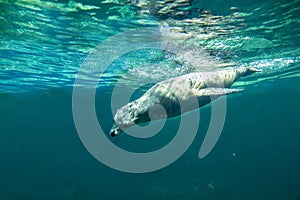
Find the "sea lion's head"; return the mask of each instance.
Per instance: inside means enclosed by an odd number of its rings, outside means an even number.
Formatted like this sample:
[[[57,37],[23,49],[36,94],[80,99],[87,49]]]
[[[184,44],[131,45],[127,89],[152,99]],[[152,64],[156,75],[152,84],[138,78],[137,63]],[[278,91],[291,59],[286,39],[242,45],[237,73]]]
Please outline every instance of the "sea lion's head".
[[[123,130],[134,125],[137,118],[137,114],[136,116],[137,111],[137,107],[135,102],[131,102],[126,105],[118,109],[114,117],[113,122],[113,126],[110,131],[110,135],[113,137],[118,136],[119,134],[123,132]]]
[[[110,135],[113,137],[118,136],[121,132],[122,134],[122,132],[121,128],[116,125],[114,121],[113,123],[113,126],[110,131]]]

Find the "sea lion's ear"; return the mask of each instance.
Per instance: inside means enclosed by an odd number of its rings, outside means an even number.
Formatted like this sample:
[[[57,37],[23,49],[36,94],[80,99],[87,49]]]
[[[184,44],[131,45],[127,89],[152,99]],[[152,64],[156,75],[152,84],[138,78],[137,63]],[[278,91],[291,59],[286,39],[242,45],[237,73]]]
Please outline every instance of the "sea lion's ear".
[[[204,88],[206,89],[194,90],[193,89],[193,94],[198,97],[205,96],[220,96],[228,94],[235,93],[243,91],[243,89],[236,89],[220,88]]]

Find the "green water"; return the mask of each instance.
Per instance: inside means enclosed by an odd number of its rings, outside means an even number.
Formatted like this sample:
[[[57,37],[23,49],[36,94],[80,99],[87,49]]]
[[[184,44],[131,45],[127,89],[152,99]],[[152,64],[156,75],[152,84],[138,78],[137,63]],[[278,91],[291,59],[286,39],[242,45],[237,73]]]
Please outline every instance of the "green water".
[[[300,199],[300,136],[299,132],[300,106],[299,23],[300,1],[195,1],[187,10],[195,9],[189,17],[172,20],[137,12],[143,9],[127,2],[115,1],[44,1],[0,0],[0,183],[0,199],[167,199],[274,199],[295,200]],[[227,97],[227,109],[225,123],[219,140],[211,152],[203,159],[198,159],[198,151],[208,128],[211,104],[200,109],[201,118],[197,135],[189,149],[177,160],[165,168],[150,173],[134,174],[126,173],[111,169],[94,158],[83,145],[77,133],[72,114],[72,90],[78,69],[91,52],[102,42],[118,33],[143,27],[156,27],[165,23],[193,36],[187,40],[177,40],[179,46],[188,47],[188,51],[193,52],[192,57],[183,50],[177,51],[179,57],[153,49],[140,50],[131,52],[116,59],[105,72],[98,86],[96,97],[96,112],[103,130],[108,132],[112,125],[111,94],[120,77],[126,76],[126,81],[120,85],[137,89],[133,98],[140,97],[150,85],[143,86],[146,80],[153,83],[172,77],[195,71],[210,71],[226,67],[253,66],[263,71],[237,81],[233,87],[243,87],[245,91]],[[169,119],[163,136],[146,139],[133,139],[126,134],[112,142],[125,149],[140,152],[161,148],[173,138],[179,119]],[[200,11],[205,13],[198,24],[188,22]],[[183,59],[197,60],[195,67],[180,61]]]

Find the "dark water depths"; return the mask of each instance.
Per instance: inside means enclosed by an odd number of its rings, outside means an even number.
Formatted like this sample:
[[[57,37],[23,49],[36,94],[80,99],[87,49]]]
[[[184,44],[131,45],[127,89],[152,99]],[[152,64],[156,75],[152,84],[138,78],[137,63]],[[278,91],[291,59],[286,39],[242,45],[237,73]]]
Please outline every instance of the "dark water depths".
[[[262,83],[260,88],[249,88],[246,93],[228,98],[226,122],[220,139],[211,153],[203,159],[199,159],[197,155],[206,130],[210,107],[205,107],[201,112],[201,125],[197,136],[189,150],[178,160],[168,167],[155,172],[144,174],[129,174],[116,171],[105,166],[92,157],[83,146],[75,130],[72,118],[71,101],[71,92],[63,89],[56,89],[36,94],[16,95],[1,95],[1,172],[1,199],[131,199],[135,198],[152,199],[289,199],[299,199],[299,167],[300,163],[299,150],[299,108],[300,92],[298,88],[299,80],[295,79],[284,80],[278,79],[271,82]],[[105,94],[100,95],[104,100],[99,109],[105,110],[110,97]],[[125,137],[121,137],[119,142],[124,146],[132,144]],[[104,129],[109,129],[111,124],[107,123]],[[107,121],[111,120],[108,113]]]
[[[206,60],[224,66],[255,66],[263,72],[244,78],[233,86],[245,88],[245,92],[228,96],[226,119],[222,135],[213,150],[203,159],[198,159],[198,152],[208,127],[211,105],[201,108],[201,121],[196,138],[186,153],[171,165],[158,171],[142,174],[132,174],[116,171],[97,161],[85,148],[78,136],[72,116],[72,88],[76,74],[81,64],[91,51],[101,42],[117,33],[133,28],[156,26],[165,19],[136,13],[137,8],[129,4],[116,1],[107,2],[83,1],[10,1],[0,0],[0,186],[0,199],[185,199],[271,199],[300,200],[300,125],[299,32],[299,1],[201,1],[193,2],[194,7],[212,11],[212,16],[221,16],[220,21],[209,21],[199,28],[196,24],[189,25],[187,32],[198,35],[203,34],[201,38],[192,37],[193,51],[203,53],[203,49],[210,54]],[[116,79],[123,75],[125,63],[133,71],[125,85],[139,87],[143,80],[140,74],[154,82],[193,71],[189,66],[174,66],[173,56],[166,58],[154,51],[146,60],[144,52],[137,52],[123,57],[113,63],[104,80],[99,86],[96,97],[96,110],[103,130],[107,131],[111,128],[112,114],[110,107],[112,87]],[[136,151],[146,151],[152,148],[160,148],[174,136],[172,130],[179,123],[178,119],[169,119],[165,138],[145,141],[131,140],[126,134],[115,141],[119,146]],[[144,90],[140,89],[135,96],[140,96]],[[145,67],[154,63],[158,68]],[[155,74],[154,70],[168,72]],[[174,22],[167,22],[173,26]]]

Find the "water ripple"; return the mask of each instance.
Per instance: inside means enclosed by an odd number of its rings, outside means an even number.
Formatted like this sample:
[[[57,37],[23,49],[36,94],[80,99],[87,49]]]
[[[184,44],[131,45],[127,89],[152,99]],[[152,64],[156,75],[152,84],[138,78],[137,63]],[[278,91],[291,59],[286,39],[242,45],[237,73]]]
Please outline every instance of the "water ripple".
[[[30,91],[34,89],[45,89],[51,87],[63,87],[72,86],[78,69],[89,53],[104,40],[113,35],[129,29],[152,26],[169,27],[169,32],[165,38],[176,42],[180,49],[175,56],[170,53],[164,54],[156,50],[143,52],[137,51],[132,54],[125,55],[110,66],[111,71],[107,71],[103,76],[99,86],[113,85],[123,76],[123,84],[138,87],[146,80],[157,82],[165,79],[194,71],[204,71],[227,67],[252,66],[263,69],[264,72],[254,76],[258,80],[265,80],[275,75],[286,78],[299,77],[299,69],[290,71],[288,70],[299,64],[299,38],[300,34],[298,1],[288,1],[282,0],[276,3],[270,2],[263,4],[255,3],[251,5],[241,2],[237,5],[225,6],[223,10],[218,10],[212,5],[207,4],[205,9],[201,8],[197,1],[193,4],[182,4],[178,6],[167,3],[168,7],[160,5],[159,9],[153,9],[150,14],[142,4],[130,4],[126,1],[104,1],[100,2],[90,1],[70,1],[66,2],[60,1],[20,0],[12,1],[0,0],[0,92],[15,92]],[[91,77],[91,72],[86,72],[87,83]],[[251,82],[244,81],[239,84],[247,84]]]

